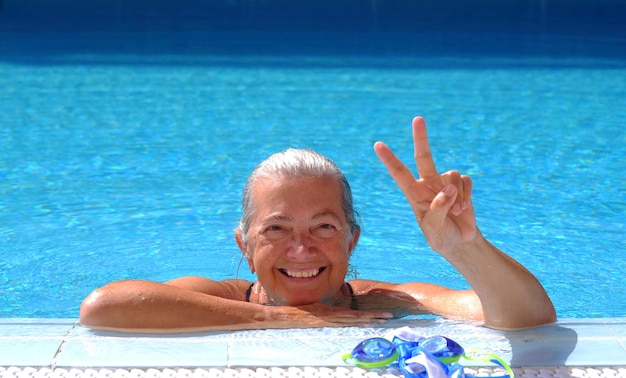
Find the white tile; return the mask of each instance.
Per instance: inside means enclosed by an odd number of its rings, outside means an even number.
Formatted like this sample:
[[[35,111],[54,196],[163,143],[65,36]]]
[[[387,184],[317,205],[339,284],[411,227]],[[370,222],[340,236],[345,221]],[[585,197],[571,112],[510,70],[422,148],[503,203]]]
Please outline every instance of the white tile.
[[[612,319],[562,319],[556,324],[519,331],[499,331],[464,323],[437,319],[392,321],[375,327],[359,327],[211,332],[190,334],[164,335],[129,334],[95,331],[79,326],[74,327],[75,319],[0,319],[0,366],[51,366],[53,359],[58,367],[215,367],[238,366],[242,367],[271,366],[343,366],[341,355],[349,352],[361,341],[369,337],[380,336],[407,325],[415,332],[424,336],[445,335],[460,343],[465,349],[480,349],[495,353],[515,366],[594,365],[624,365],[626,358],[625,342],[626,318]],[[61,345],[60,353],[54,357]]]
[[[7,336],[31,336],[35,337],[54,336],[58,336],[62,337],[68,334],[76,322],[76,319],[52,319],[30,318],[0,318],[0,337]]]
[[[229,366],[326,366],[343,365],[341,354],[349,352],[363,339],[370,337],[383,335],[388,329],[352,327],[337,328],[288,329],[266,330],[255,330],[234,332],[232,336],[232,343],[229,355]]]
[[[64,338],[76,321],[72,319],[56,319],[0,318],[0,365],[9,366],[50,366]]]
[[[327,339],[311,338],[295,338],[290,340],[282,339],[274,341],[262,340],[257,341],[251,340],[245,343],[235,343],[232,347],[232,351],[230,355],[229,362],[229,366],[333,366],[342,365],[341,354],[352,349],[353,342],[337,343],[337,341],[331,338]]]
[[[31,338],[26,339],[20,338],[0,338],[0,366],[25,366],[38,367],[51,366],[56,353],[62,341],[62,338],[35,339]]]
[[[541,330],[543,328],[548,330],[553,329],[557,332],[575,332],[578,339],[581,340],[590,338],[590,339],[610,337],[614,337],[615,335],[602,319],[561,319],[556,324],[537,328]],[[562,335],[557,334],[553,336],[562,337]]]
[[[626,351],[620,343],[616,340],[589,340],[578,344],[566,362],[566,365],[577,366],[587,365],[588,366],[615,366],[626,365]]]
[[[57,360],[57,367],[181,367],[192,366],[197,367],[220,366],[226,366],[228,346],[226,342],[220,341],[213,341],[208,338],[204,340],[184,340],[173,338],[150,337],[152,338],[126,338],[74,339],[67,342]]]
[[[77,327],[70,334],[57,359],[57,367],[174,367],[195,366],[199,367],[214,366],[226,366],[229,335],[222,333],[206,333],[166,335],[160,334],[129,334],[110,332],[92,331],[83,327]]]
[[[511,343],[512,359],[511,364],[515,366],[551,366],[602,365],[623,365],[626,361],[626,352],[617,339],[601,322],[595,323],[589,321],[581,322],[561,323],[508,334]]]
[[[621,339],[626,339],[626,318],[612,318],[610,319],[602,319],[603,323],[618,337]]]

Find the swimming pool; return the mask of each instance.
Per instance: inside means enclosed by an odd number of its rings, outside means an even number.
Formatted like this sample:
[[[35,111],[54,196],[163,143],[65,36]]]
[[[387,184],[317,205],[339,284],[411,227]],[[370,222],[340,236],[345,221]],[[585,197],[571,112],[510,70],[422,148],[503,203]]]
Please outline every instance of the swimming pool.
[[[624,34],[501,34],[480,30],[468,35],[457,29],[417,32],[405,26],[390,31],[335,28],[324,32],[260,26],[255,30],[203,29],[198,26],[139,31],[127,26],[88,27],[87,17],[79,34],[65,28],[3,24],[0,69],[0,193],[0,317],[76,318],[80,302],[93,288],[120,278],[163,280],[192,273],[218,279],[237,276],[250,279],[231,235],[239,216],[239,197],[246,177],[257,163],[271,153],[293,146],[316,149],[334,159],[344,170],[352,185],[364,232],[352,262],[358,276],[391,281],[422,280],[462,288],[465,281],[425,245],[405,201],[370,148],[377,139],[389,143],[408,164],[411,160],[410,121],[416,113],[426,117],[439,170],[458,169],[473,176],[478,224],[488,238],[532,270],[547,288],[561,318],[617,317],[626,314],[624,250],[626,246],[625,213],[626,79]],[[18,12],[21,8],[7,1],[3,22]],[[375,25],[384,30],[385,17]],[[381,268],[381,258],[393,262]]]

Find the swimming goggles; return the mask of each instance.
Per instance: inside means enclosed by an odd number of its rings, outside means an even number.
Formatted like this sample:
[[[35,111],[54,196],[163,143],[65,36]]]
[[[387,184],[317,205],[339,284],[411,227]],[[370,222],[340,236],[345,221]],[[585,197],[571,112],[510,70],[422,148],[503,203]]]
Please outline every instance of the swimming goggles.
[[[471,357],[466,354],[464,348],[452,339],[443,336],[421,337],[409,332],[404,331],[399,335],[394,336],[392,341],[382,337],[373,337],[360,342],[351,353],[344,354],[342,358],[344,362],[368,369],[389,366],[398,366],[406,378],[431,378],[440,377],[451,378],[474,377],[465,373],[459,362],[462,358],[469,360],[482,361],[496,364],[505,369],[508,375],[502,375],[503,378],[507,377],[514,378],[514,373],[508,364],[499,357],[490,353],[478,351],[468,351],[472,353]]]

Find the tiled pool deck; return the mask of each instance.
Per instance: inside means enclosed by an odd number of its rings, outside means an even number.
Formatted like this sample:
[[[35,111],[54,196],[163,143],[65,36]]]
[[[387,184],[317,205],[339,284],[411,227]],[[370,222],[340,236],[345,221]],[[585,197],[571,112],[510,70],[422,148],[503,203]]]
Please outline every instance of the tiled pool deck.
[[[555,324],[521,331],[497,331],[464,323],[435,319],[394,321],[370,328],[356,327],[309,329],[230,331],[166,335],[124,334],[95,331],[80,326],[75,319],[8,319],[0,319],[0,375],[4,377],[47,376],[131,377],[148,376],[247,376],[340,376],[344,377],[369,376],[401,376],[400,372],[388,369],[384,371],[368,371],[347,366],[340,357],[343,353],[348,352],[359,342],[371,336],[382,336],[395,329],[408,326],[422,335],[445,335],[454,339],[466,348],[484,350],[497,354],[514,367],[517,376],[595,376],[626,377],[626,318],[590,319],[562,319]],[[476,371],[479,367],[468,362],[463,364]]]

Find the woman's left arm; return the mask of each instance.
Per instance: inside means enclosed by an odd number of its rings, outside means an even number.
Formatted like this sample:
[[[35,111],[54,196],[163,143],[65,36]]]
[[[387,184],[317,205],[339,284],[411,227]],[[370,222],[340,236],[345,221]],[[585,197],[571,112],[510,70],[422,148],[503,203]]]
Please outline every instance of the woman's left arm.
[[[471,198],[472,182],[470,178],[453,170],[440,175],[435,167],[426,132],[425,122],[420,116],[413,120],[414,155],[420,179],[415,179],[412,173],[385,144],[378,142],[374,146],[376,153],[407,198],[419,225],[431,248],[439,253],[465,277],[474,292],[456,292],[452,290],[424,295],[420,302],[433,312],[453,316],[468,317],[458,311],[467,311],[467,306],[455,306],[454,302],[478,298],[482,308],[482,318],[486,326],[509,329],[529,327],[554,322],[556,318],[554,307],[543,287],[533,274],[512,258],[501,251],[484,238],[477,226]],[[470,317],[479,316],[475,310]]]

